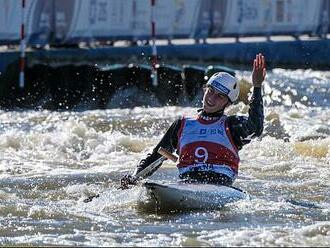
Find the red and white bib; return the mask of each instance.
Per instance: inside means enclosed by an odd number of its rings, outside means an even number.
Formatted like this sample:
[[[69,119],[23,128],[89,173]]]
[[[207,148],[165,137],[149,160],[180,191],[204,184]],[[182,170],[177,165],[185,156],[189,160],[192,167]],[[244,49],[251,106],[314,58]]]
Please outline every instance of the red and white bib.
[[[226,115],[215,121],[206,121],[200,118],[183,118],[181,127],[178,136],[179,165],[177,165],[180,174],[192,171],[211,171],[224,174],[233,179],[236,177],[238,171],[239,161],[240,161],[237,148],[232,141],[230,133],[226,125]]]

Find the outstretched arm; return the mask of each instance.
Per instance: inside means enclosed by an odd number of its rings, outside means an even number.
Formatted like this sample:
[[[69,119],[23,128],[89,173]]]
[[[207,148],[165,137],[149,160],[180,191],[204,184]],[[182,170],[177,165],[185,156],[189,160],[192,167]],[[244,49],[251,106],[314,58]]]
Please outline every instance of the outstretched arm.
[[[252,97],[250,102],[249,117],[237,116],[230,116],[228,119],[228,126],[231,132],[234,142],[239,150],[242,146],[250,142],[252,137],[260,136],[263,130],[263,124],[264,116],[262,96],[261,91],[261,87],[266,75],[266,68],[265,59],[262,54],[257,54],[253,62],[252,80],[254,88]]]

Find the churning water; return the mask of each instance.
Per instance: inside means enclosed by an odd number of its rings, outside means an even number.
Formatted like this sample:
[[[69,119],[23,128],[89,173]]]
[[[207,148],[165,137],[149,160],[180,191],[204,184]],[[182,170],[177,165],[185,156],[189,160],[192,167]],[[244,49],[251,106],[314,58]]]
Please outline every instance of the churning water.
[[[125,191],[117,189],[120,177],[132,171],[138,161],[156,145],[171,122],[181,114],[195,114],[195,106],[186,103],[177,107],[139,107],[128,109],[116,108],[101,110],[62,112],[40,111],[0,111],[0,245],[68,245],[91,246],[330,246],[330,72],[274,69],[268,73],[264,88],[265,118],[265,129],[262,137],[253,141],[240,151],[241,159],[240,174],[234,185],[250,193],[251,198],[227,206],[215,211],[201,211],[168,214],[146,213],[136,207],[142,188],[136,187]],[[166,162],[153,176],[154,179],[175,180],[178,174],[173,162]],[[242,102],[228,109],[228,114],[247,114],[247,108]],[[88,203],[82,202],[86,197],[100,192],[100,197]],[[237,71],[237,77],[249,79],[251,72]],[[200,94],[194,102],[200,102]]]

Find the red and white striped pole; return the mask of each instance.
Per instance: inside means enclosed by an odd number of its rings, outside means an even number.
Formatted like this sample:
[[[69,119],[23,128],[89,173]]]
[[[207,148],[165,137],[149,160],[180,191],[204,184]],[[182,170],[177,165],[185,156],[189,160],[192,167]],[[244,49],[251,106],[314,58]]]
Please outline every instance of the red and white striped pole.
[[[155,13],[155,6],[156,0],[151,0],[151,22],[152,40],[152,56],[151,60],[152,64],[152,73],[151,78],[152,76],[152,82],[153,86],[158,86],[158,82],[157,69],[158,65],[157,58],[156,37],[156,32]]]
[[[22,13],[21,25],[20,36],[20,56],[19,65],[20,69],[19,78],[19,84],[20,88],[24,88],[25,82],[25,77],[24,73],[25,69],[25,0],[21,0],[22,8]]]

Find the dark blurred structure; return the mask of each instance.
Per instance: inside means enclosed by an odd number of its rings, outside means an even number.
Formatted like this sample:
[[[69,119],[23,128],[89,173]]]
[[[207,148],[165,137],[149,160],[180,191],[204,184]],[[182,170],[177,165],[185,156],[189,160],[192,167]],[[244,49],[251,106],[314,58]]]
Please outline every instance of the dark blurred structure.
[[[0,45],[6,45],[7,49],[0,48],[0,105],[4,108],[28,108],[67,109],[108,108],[114,104],[111,100],[119,92],[134,88],[143,105],[143,98],[154,97],[161,104],[180,105],[180,99],[194,100],[205,81],[216,71],[224,71],[234,74],[234,70],[229,67],[251,68],[251,62],[256,53],[262,52],[267,58],[267,68],[282,66],[293,68],[306,68],[329,69],[330,40],[328,36],[330,28],[330,0],[276,0],[272,1],[254,0],[166,0],[156,0],[156,28],[158,67],[158,86],[152,85],[151,74],[151,6],[149,0],[126,0],[118,1],[92,0],[88,1],[72,0],[41,0],[27,1],[25,17],[27,51],[24,88],[18,88],[19,62],[20,53],[18,49],[22,15],[20,0],[10,1],[0,1]],[[120,106],[126,106],[127,102],[122,102]]]

